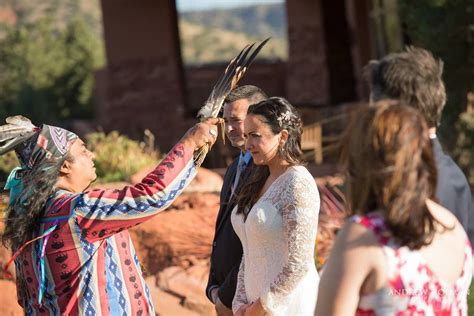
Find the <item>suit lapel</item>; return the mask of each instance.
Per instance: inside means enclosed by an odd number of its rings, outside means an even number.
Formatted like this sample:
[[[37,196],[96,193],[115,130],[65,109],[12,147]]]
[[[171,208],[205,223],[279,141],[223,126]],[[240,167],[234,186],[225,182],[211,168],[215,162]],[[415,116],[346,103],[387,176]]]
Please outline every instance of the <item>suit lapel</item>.
[[[230,189],[233,183],[237,169],[237,165],[236,163],[233,173],[232,179],[231,179],[227,194],[226,195],[226,203],[225,205],[221,205],[221,210],[219,214],[220,219],[218,219],[219,221],[217,226],[216,233],[218,232],[222,225],[227,219],[230,215],[235,205],[235,203],[231,201],[229,201],[229,199],[231,195],[231,189]],[[250,160],[247,166],[242,173],[236,189],[237,192],[238,191],[237,189],[245,180],[249,175],[251,173],[247,171],[251,168],[253,164],[253,160]]]
[[[216,222],[216,233],[218,232],[223,222],[227,208],[229,199],[231,194],[231,188],[237,171],[238,157],[230,166],[224,178],[224,182],[222,188],[220,198],[220,207]]]

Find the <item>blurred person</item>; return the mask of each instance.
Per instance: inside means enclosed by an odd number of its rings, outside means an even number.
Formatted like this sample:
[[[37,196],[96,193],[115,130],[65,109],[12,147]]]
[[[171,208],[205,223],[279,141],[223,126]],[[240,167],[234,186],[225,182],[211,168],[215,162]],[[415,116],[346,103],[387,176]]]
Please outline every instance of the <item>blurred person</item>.
[[[235,233],[230,220],[230,213],[235,205],[234,194],[247,175],[252,163],[251,155],[245,149],[244,129],[243,124],[249,105],[260,102],[268,97],[258,86],[244,85],[233,90],[226,98],[224,102],[223,114],[225,123],[225,133],[232,146],[240,149],[239,155],[227,169],[220,195],[220,207],[216,222],[216,226],[210,262],[210,269],[208,283],[206,289],[207,297],[215,304],[217,315],[232,315],[232,301],[234,297],[237,280],[237,276],[242,256],[242,247],[239,239]]]
[[[461,170],[451,158],[443,152],[442,147],[436,135],[436,129],[440,123],[442,112],[446,102],[445,86],[442,80],[443,64],[441,60],[436,60],[429,51],[419,48],[409,47],[403,52],[390,54],[379,60],[371,61],[366,67],[371,93],[371,100],[375,102],[384,99],[397,99],[419,110],[428,124],[437,169],[438,177],[436,192],[436,198],[441,205],[452,211],[466,231],[472,244],[474,244],[474,212],[470,187],[465,176]]]
[[[244,124],[246,143],[245,147],[252,155],[254,166],[250,175],[237,194],[237,205],[232,212],[231,219],[235,231],[241,240],[243,248],[243,257],[240,265],[236,292],[233,303],[233,312],[237,315],[310,315],[314,313],[319,277],[315,264],[314,252],[320,203],[318,190],[314,179],[305,167],[301,165],[301,144],[302,122],[299,114],[287,100],[279,97],[273,97],[254,105],[250,106]]]
[[[0,149],[1,155],[14,148],[22,166],[13,170],[6,184],[10,191],[10,203],[5,218],[4,244],[10,246],[14,253],[13,259],[15,264],[18,301],[27,315],[47,314],[57,315],[155,315],[150,292],[145,282],[139,262],[129,234],[128,229],[151,218],[168,207],[191,181],[196,173],[193,152],[206,143],[212,145],[215,141],[217,134],[216,124],[219,119],[210,119],[191,128],[164,158],[161,163],[138,184],[120,189],[102,189],[86,190],[96,178],[93,153],[88,150],[85,143],[73,133],[62,128],[46,125],[36,127],[26,118],[18,116],[7,118],[7,125],[0,127],[0,139],[7,142]]]
[[[348,187],[348,200],[349,217],[339,232],[321,277],[316,315],[467,315],[467,296],[472,277],[472,252],[469,240],[460,223],[450,211],[434,202],[436,183],[436,168],[432,151],[428,127],[423,117],[416,109],[396,103],[381,102],[375,107],[368,107],[359,114],[347,130],[343,142],[342,159]]]

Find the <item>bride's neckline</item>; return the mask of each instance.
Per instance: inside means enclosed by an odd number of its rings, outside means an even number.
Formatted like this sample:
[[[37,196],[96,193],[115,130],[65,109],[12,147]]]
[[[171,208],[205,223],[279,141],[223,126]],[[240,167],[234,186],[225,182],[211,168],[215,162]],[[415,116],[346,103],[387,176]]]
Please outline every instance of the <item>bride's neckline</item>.
[[[296,168],[299,165],[292,165],[294,166],[289,166],[286,170],[275,179],[264,192],[260,195],[255,204],[255,205],[265,197],[265,196],[273,187],[280,179],[289,172],[289,170]]]

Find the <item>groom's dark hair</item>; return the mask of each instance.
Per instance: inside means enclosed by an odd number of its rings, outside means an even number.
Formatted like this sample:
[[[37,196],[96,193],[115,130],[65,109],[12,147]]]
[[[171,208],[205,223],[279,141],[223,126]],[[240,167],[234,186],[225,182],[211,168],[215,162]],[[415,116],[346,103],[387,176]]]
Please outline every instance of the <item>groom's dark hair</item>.
[[[243,99],[247,99],[250,104],[254,104],[264,100],[268,98],[268,97],[264,91],[256,86],[252,85],[245,85],[236,88],[230,92],[228,96],[225,98],[224,103],[230,103],[239,100]]]
[[[372,60],[365,68],[365,73],[367,77],[370,88],[372,101],[376,102],[385,99],[395,99],[415,108],[421,112],[427,122],[429,127],[435,127],[439,125],[442,111],[446,102],[446,94],[444,84],[442,80],[443,62],[439,59],[435,59],[429,51],[420,48],[412,47],[407,47],[405,51],[398,53],[393,53],[386,56],[380,60]]]

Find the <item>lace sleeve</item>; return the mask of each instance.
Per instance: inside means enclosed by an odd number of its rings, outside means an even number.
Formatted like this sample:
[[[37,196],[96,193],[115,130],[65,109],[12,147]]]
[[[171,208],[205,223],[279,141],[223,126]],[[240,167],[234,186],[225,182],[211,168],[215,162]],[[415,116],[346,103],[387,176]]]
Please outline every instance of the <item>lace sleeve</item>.
[[[286,263],[266,291],[265,290],[260,298],[264,309],[271,314],[285,314],[285,310],[291,292],[292,292],[314,263],[314,252],[317,229],[317,221],[320,205],[319,194],[314,179],[309,176],[298,176],[298,174],[288,181],[285,181],[278,192],[272,197],[274,205],[278,205],[282,212],[284,235],[287,243],[288,259]]]
[[[235,314],[242,305],[247,304],[248,304],[246,292],[245,287],[244,277],[245,269],[245,261],[243,257],[240,264],[239,272],[238,273],[236,290],[234,298],[232,304],[232,310],[234,314]]]

